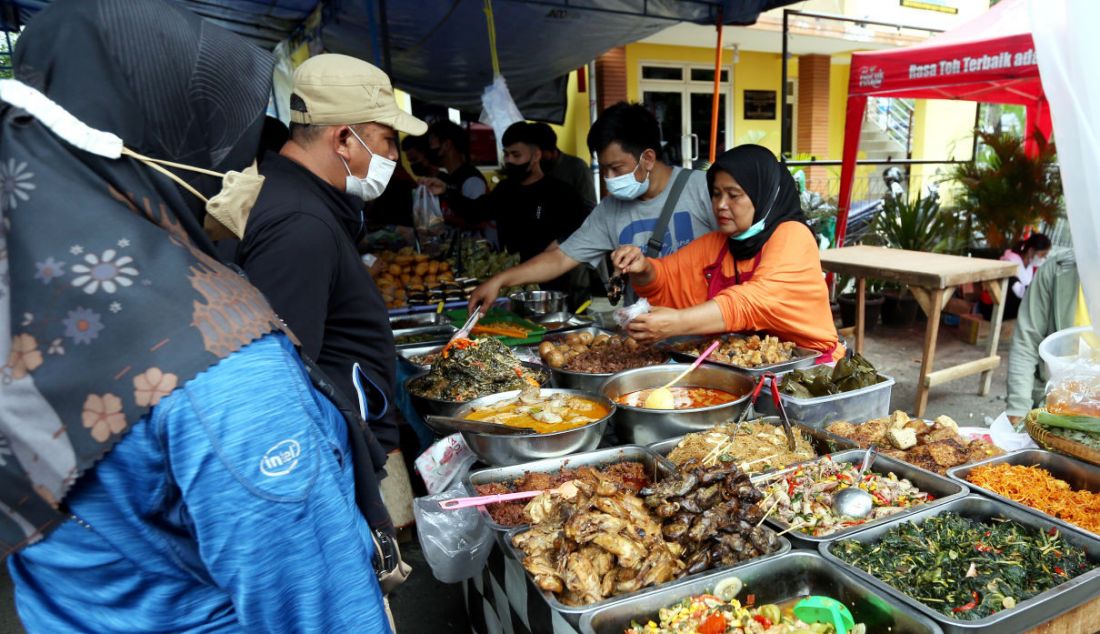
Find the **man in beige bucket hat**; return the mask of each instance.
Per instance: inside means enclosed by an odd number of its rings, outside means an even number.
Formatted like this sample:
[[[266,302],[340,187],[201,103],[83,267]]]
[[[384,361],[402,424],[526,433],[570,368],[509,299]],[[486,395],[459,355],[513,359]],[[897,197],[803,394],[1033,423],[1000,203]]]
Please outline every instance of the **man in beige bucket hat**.
[[[363,203],[382,194],[398,159],[397,132],[420,136],[428,129],[424,122],[402,111],[397,105],[390,80],[384,72],[367,62],[345,55],[323,54],[306,60],[294,73],[291,101],[290,138],[278,154],[270,153],[260,162],[266,181],[246,225],[236,260],[301,342],[301,351],[315,361],[349,403],[360,406],[368,423],[373,465],[381,470],[386,454],[397,449],[400,417],[394,402],[395,360],[394,344],[384,300],[356,250],[364,226]]]

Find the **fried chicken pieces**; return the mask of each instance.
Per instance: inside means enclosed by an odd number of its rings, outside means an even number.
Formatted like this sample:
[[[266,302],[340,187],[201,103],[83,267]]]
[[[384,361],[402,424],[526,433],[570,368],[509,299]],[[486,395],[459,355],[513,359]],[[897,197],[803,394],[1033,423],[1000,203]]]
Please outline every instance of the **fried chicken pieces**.
[[[577,481],[578,494],[572,499],[542,493],[528,504],[526,512],[535,524],[530,529],[513,536],[513,545],[525,554],[523,564],[539,588],[553,593],[565,605],[587,605],[617,594],[622,594],[667,581],[680,575],[685,566],[679,556],[680,546],[663,540],[660,522],[648,511],[640,499],[601,475],[596,484],[586,481]]]
[[[712,568],[730,565],[777,551],[780,547],[780,541],[772,529],[758,526],[765,513],[758,504],[764,495],[751,484],[748,476],[733,463],[720,463],[711,467],[704,467],[694,459],[682,464],[678,476],[641,490],[645,503],[663,522],[663,537],[681,546],[689,575]]]
[[[880,447],[880,453],[887,455],[927,470],[942,474],[952,467],[977,461],[1003,453],[1001,449],[981,439],[968,440],[959,435],[957,423],[948,416],[940,416],[930,425],[919,419],[910,419],[904,412],[895,411],[890,417],[870,420],[861,424],[838,422],[830,424],[826,429],[831,433],[851,439],[864,448],[874,444]]]

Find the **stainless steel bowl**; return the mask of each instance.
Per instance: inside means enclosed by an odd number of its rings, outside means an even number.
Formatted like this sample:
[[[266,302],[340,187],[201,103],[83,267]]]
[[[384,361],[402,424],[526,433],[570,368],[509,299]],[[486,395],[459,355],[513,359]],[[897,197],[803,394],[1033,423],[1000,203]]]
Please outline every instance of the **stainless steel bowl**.
[[[422,373],[408,378],[405,382],[404,387],[410,398],[411,403],[415,411],[422,417],[430,415],[447,416],[453,416],[460,407],[472,401],[451,401],[423,396],[414,391],[414,384],[428,373]],[[540,385],[546,386],[550,379],[550,374],[542,365],[528,362],[521,363],[538,376]]]
[[[678,386],[684,386],[720,389],[740,396],[730,403],[701,408],[678,410],[659,410],[642,408],[619,404],[613,422],[617,434],[622,443],[649,444],[672,437],[703,430],[737,417],[747,405],[753,385],[753,379],[727,368],[703,365],[678,382]],[[666,364],[625,371],[614,375],[606,381],[601,389],[601,394],[613,402],[628,393],[662,386],[673,379],[686,368],[686,364]]]
[[[541,316],[551,313],[564,312],[566,308],[566,294],[559,291],[524,291],[511,294],[509,297],[513,311],[522,316]]]
[[[461,432],[467,444],[484,463],[493,466],[509,466],[542,459],[559,457],[595,449],[603,435],[604,429],[616,410],[615,403],[599,395],[576,390],[548,388],[541,391],[545,394],[566,394],[586,398],[603,404],[609,411],[605,417],[581,427],[553,433],[521,435],[502,435]],[[519,395],[519,391],[515,390],[479,398],[459,406],[454,412],[454,416],[462,418],[469,414],[474,408],[487,406]]]

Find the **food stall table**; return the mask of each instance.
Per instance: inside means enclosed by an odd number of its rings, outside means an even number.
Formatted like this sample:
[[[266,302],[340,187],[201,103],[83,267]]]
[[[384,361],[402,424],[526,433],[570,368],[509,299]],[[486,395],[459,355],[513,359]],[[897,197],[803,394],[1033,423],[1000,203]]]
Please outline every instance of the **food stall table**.
[[[857,282],[857,303],[855,331],[855,352],[862,353],[864,340],[866,279],[870,278],[906,284],[928,317],[925,335],[915,411],[917,417],[924,415],[929,390],[936,385],[978,373],[982,374],[979,394],[985,396],[989,391],[994,369],[1001,363],[997,351],[1009,278],[1016,272],[1016,264],[1008,262],[861,245],[827,250],[820,255],[823,270],[854,277]],[[993,297],[994,305],[991,334],[987,356],[951,367],[933,371],[935,349],[942,311],[958,286],[969,283],[980,284]]]

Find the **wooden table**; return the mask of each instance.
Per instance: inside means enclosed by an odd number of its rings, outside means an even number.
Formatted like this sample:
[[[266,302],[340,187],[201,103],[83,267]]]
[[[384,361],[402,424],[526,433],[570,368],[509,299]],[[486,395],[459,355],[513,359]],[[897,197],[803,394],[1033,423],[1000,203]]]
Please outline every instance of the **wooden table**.
[[[855,352],[863,352],[865,312],[866,278],[895,282],[907,285],[928,318],[925,336],[915,411],[915,416],[923,416],[930,387],[978,373],[982,375],[979,395],[987,395],[990,388],[993,371],[1001,363],[997,351],[1009,278],[1015,274],[1016,264],[1009,262],[929,253],[862,245],[828,250],[821,254],[821,263],[824,270],[853,277],[857,280],[857,307],[855,331]],[[987,356],[955,366],[933,371],[935,349],[942,312],[958,286],[969,283],[980,284],[994,299],[992,329]]]

